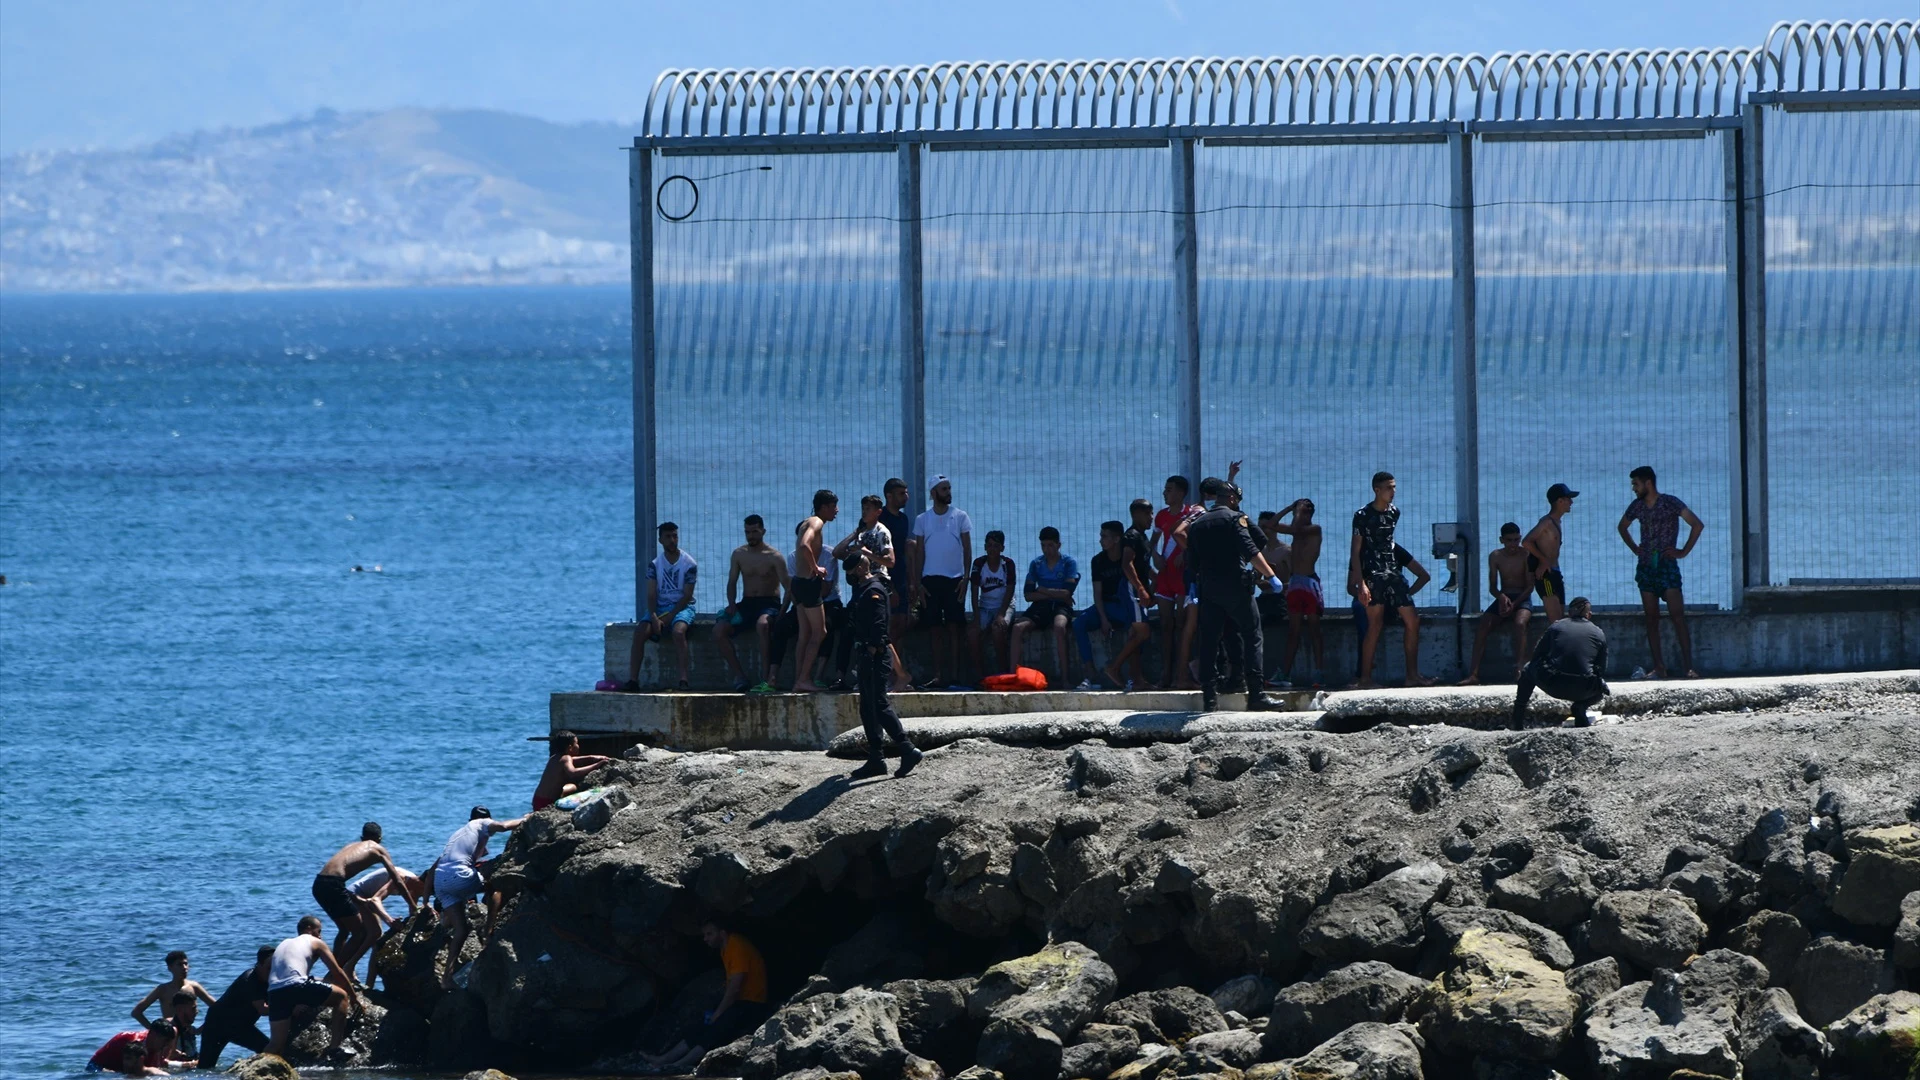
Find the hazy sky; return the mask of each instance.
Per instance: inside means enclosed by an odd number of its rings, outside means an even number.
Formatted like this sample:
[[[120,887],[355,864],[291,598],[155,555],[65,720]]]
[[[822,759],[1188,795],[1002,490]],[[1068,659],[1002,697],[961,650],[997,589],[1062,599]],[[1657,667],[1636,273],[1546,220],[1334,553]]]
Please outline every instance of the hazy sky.
[[[408,105],[497,108],[563,121],[634,119],[662,67],[904,63],[949,59],[1442,52],[1576,47],[1758,45],[1776,20],[1800,18],[1910,18],[1920,14],[1920,0],[1629,0],[1572,4],[1524,0],[1468,0],[1449,4],[1390,0],[1113,0],[1099,4],[1039,0],[945,0],[941,2],[703,0],[545,3],[497,0],[175,0],[5,0],[0,3],[0,151],[137,144],[182,130],[273,122],[319,108],[360,109]]]

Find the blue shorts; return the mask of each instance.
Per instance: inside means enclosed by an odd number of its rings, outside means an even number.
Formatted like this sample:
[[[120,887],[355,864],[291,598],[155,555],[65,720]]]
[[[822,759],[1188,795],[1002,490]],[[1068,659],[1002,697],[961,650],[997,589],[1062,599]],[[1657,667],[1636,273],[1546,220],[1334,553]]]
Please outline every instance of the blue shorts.
[[[485,889],[484,877],[477,869],[469,865],[453,863],[440,865],[436,870],[433,883],[436,899],[442,909],[455,908],[480,895]]]
[[[672,624],[678,623],[685,624],[690,627],[694,620],[695,611],[692,607],[688,606],[672,616],[662,628],[662,632],[670,632]],[[655,616],[665,618],[673,609],[673,604],[656,605]],[[652,641],[660,641],[661,633],[654,633],[648,639]]]

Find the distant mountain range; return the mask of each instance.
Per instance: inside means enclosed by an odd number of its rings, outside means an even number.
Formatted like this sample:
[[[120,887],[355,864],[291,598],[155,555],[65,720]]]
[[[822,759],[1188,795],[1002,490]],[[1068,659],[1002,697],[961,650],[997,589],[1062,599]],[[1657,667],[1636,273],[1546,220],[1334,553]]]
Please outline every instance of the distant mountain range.
[[[384,285],[624,282],[628,274],[625,151],[633,131],[616,124],[561,125],[500,112],[399,109],[372,113],[331,112],[269,126],[190,134],[132,150],[27,153],[0,159],[0,287],[33,290],[175,290]]]

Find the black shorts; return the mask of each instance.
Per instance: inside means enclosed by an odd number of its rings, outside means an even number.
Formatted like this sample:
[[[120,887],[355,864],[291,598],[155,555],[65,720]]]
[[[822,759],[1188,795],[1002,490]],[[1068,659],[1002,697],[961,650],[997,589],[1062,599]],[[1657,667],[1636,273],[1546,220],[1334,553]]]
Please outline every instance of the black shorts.
[[[729,633],[738,633],[753,630],[760,616],[764,614],[777,615],[782,606],[776,597],[747,597],[740,600],[735,606],[735,611],[726,617],[726,623],[729,627]]]
[[[810,578],[794,578],[791,582],[791,592],[796,606],[803,608],[816,608],[821,605],[824,593],[824,580],[816,577]]]
[[[1413,602],[1405,579],[1397,574],[1376,577],[1366,577],[1365,582],[1371,597],[1371,606],[1383,606],[1390,612],[1402,606],[1411,606]]]
[[[1031,622],[1037,627],[1043,629],[1052,628],[1056,616],[1065,616],[1070,623],[1076,612],[1070,604],[1058,601],[1044,599],[1035,601],[1017,618]]]
[[[1276,593],[1262,592],[1256,599],[1263,626],[1273,626],[1288,622],[1288,615],[1284,593]]]
[[[1505,617],[1510,618],[1517,614],[1518,610],[1529,608],[1528,595],[1523,593],[1517,596],[1510,594],[1503,594],[1514,606],[1514,610],[1509,612]],[[1500,600],[1496,599],[1490,600],[1484,611],[1499,617],[1498,605]]]
[[[316,1012],[325,1007],[331,996],[334,988],[326,982],[309,978],[303,982],[268,991],[268,1018],[270,1022],[290,1020],[298,1008],[307,1007]]]
[[[1539,595],[1543,601],[1558,595],[1564,603],[1567,597],[1563,576],[1559,568],[1553,568],[1541,575],[1536,586]]]
[[[920,625],[930,627],[949,625],[964,625],[965,618],[963,579],[930,575],[921,577],[921,583],[925,596],[925,602],[920,615]]]
[[[340,875],[316,875],[312,883],[311,892],[315,900],[339,928],[345,929],[349,924],[357,925],[361,912],[347,891],[345,878]]]

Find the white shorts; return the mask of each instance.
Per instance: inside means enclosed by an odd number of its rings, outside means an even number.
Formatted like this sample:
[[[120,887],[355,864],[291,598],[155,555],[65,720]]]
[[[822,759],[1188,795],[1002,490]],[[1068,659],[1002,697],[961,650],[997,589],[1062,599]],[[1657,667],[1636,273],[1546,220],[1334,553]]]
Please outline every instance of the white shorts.
[[[435,897],[442,909],[456,908],[481,894],[485,887],[484,877],[473,866],[461,864],[450,864],[437,867],[434,880]]]

